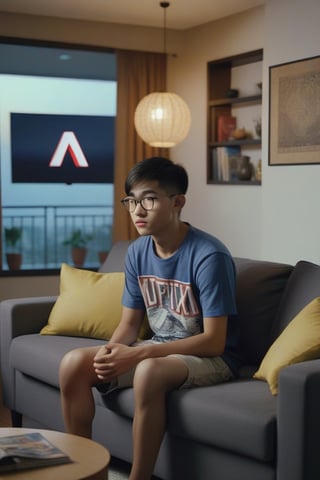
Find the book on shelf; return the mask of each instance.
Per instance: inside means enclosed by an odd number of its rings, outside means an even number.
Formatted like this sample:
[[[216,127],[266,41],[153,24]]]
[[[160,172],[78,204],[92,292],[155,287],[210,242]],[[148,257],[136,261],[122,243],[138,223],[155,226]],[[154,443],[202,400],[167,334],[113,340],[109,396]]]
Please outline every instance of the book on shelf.
[[[218,117],[217,141],[220,142],[228,141],[230,139],[232,132],[236,129],[237,123],[236,117],[229,115],[222,115]]]
[[[226,146],[214,148],[212,152],[213,172],[213,176],[214,180],[221,181],[231,181],[238,180],[239,163],[239,159],[241,155],[241,151],[240,146]]]
[[[50,442],[41,434],[37,432],[31,432],[33,433],[28,433],[10,436],[0,437],[0,472],[19,470],[34,468],[51,466],[60,464],[71,463],[72,461],[70,457]]]

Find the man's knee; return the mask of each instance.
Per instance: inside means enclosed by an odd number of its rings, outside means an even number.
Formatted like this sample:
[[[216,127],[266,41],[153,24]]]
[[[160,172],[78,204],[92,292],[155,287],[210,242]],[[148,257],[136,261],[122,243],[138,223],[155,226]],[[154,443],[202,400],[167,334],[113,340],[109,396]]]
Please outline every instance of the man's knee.
[[[60,366],[60,371],[67,371],[72,370],[78,368],[81,364],[83,360],[83,355],[81,351],[81,349],[76,349],[70,351],[65,354],[61,361]]]
[[[153,378],[159,374],[161,372],[162,368],[161,369],[162,358],[147,358],[138,363],[135,374],[136,375],[140,376],[141,375],[144,377]]]
[[[141,393],[146,392],[152,394],[157,392],[166,391],[166,383],[165,366],[162,358],[149,358],[140,362],[137,366],[135,371],[134,380],[134,388]]]
[[[61,361],[59,370],[60,384],[61,388],[65,388],[69,384],[77,380],[78,374],[84,371],[85,357],[84,352],[80,349],[76,349],[70,351],[65,354]]]

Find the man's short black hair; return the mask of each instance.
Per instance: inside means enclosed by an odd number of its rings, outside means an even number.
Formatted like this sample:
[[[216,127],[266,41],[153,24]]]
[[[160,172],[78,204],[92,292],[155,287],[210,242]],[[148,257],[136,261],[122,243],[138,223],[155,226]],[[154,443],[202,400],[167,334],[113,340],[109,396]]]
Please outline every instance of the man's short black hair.
[[[145,159],[136,164],[131,170],[128,175],[125,184],[125,191],[128,196],[135,185],[144,181],[157,181],[160,188],[161,188],[169,193],[180,193],[185,194],[188,187],[188,175],[184,167],[175,163],[168,159],[163,157],[150,157],[152,158]]]

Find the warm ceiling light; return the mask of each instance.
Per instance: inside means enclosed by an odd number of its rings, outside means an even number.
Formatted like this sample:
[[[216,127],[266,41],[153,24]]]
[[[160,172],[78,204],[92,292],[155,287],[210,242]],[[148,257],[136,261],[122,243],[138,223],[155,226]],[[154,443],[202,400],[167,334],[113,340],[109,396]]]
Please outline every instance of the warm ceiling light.
[[[153,147],[168,148],[175,146],[183,140],[187,135],[189,131],[191,123],[191,116],[189,108],[186,103],[181,97],[174,93],[164,92],[154,92],[142,98],[135,111],[134,120],[135,127],[140,137],[148,144]],[[171,4],[168,2],[160,2],[160,6],[164,9],[164,37],[165,55],[166,53],[166,8]]]

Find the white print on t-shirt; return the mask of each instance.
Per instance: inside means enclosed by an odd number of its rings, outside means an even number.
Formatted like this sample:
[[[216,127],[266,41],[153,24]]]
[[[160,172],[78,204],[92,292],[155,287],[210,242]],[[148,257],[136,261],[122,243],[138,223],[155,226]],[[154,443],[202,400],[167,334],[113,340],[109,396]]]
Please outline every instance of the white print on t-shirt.
[[[139,282],[140,288],[143,296],[151,328],[156,335],[168,337],[176,337],[181,338],[201,332],[201,318],[200,311],[190,284],[175,280],[164,279],[153,276],[139,276]]]

